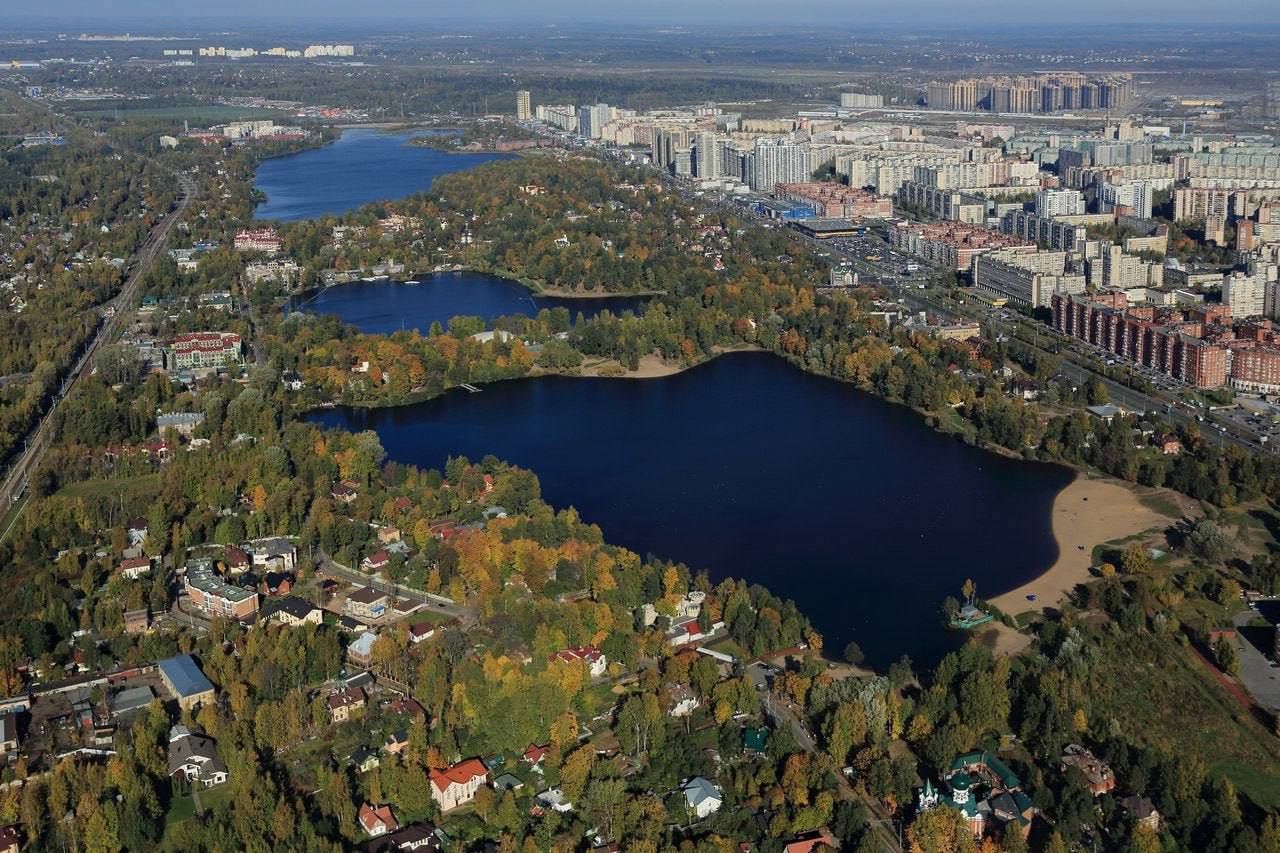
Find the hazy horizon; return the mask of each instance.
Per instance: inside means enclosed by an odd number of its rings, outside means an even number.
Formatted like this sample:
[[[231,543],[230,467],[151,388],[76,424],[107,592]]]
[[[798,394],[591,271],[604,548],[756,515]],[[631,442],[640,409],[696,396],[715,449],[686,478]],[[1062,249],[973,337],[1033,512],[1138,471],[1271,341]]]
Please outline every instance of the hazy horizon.
[[[48,0],[38,6],[9,11],[10,19],[75,25],[116,21],[195,20],[281,21],[296,17],[345,21],[401,19],[427,22],[500,25],[521,22],[564,23],[648,22],[654,26],[714,24],[728,28],[774,24],[851,26],[968,27],[1016,28],[1049,23],[1063,25],[1061,7],[1028,6],[1013,0],[980,0],[959,6],[950,0],[810,0],[802,5],[768,0],[657,0],[648,4],[586,2],[582,0],[543,0],[534,4],[517,0],[473,0],[464,6],[451,2],[400,0],[373,0],[354,6],[344,0],[277,0],[268,4],[251,0],[224,0],[213,13],[207,6],[178,6],[166,0]],[[1223,8],[1188,0],[1133,0],[1121,6],[1106,0],[1080,0],[1070,8],[1073,28],[1142,23],[1155,27],[1213,24],[1223,29]],[[1280,3],[1275,0],[1242,0],[1229,9],[1241,29],[1280,24]]]

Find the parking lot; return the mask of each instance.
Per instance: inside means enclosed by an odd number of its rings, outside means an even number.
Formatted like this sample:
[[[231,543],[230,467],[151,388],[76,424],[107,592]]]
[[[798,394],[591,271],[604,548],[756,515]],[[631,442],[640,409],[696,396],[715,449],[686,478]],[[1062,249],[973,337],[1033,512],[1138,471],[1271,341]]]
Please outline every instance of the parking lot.
[[[1280,666],[1275,661],[1274,653],[1275,623],[1280,617],[1280,601],[1272,599],[1261,601],[1236,615],[1234,622],[1237,632],[1237,649],[1241,666],[1240,679],[1257,704],[1271,711],[1280,711]],[[1268,622],[1268,627],[1254,626],[1248,624],[1260,618]]]

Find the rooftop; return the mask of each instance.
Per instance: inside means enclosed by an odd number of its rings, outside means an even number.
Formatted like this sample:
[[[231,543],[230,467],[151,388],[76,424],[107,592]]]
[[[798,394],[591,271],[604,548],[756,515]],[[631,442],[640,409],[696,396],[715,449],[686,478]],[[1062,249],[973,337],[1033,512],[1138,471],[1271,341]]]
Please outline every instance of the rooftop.
[[[188,654],[180,654],[159,662],[158,666],[179,697],[188,697],[214,690],[213,686],[200,670],[193,657]]]

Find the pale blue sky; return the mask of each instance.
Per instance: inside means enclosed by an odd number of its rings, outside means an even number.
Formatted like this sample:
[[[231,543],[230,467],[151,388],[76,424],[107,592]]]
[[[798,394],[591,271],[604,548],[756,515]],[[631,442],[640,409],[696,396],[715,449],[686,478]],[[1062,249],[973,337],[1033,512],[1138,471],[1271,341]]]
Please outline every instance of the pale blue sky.
[[[395,17],[498,23],[515,19],[553,22],[626,20],[662,24],[714,22],[726,26],[748,26],[772,22],[807,23],[827,22],[848,27],[861,23],[900,24],[913,27],[930,25],[1055,24],[1064,28],[1064,49],[1069,48],[1070,28],[1081,25],[1104,25],[1110,22],[1142,22],[1240,25],[1244,21],[1251,27],[1280,24],[1280,0],[1237,0],[1227,5],[1194,0],[1077,0],[1067,3],[1036,3],[1023,0],[624,0],[366,0],[356,3],[345,0],[219,0],[215,3],[176,3],[171,0],[44,0],[35,4],[15,4],[5,12],[25,17],[107,20],[113,17],[261,18],[297,15],[350,18]]]

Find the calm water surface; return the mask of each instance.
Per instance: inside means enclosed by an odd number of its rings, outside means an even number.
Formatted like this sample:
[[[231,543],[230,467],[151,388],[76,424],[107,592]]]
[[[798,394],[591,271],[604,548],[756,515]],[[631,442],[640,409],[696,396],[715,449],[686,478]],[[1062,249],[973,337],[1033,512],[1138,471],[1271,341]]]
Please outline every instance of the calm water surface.
[[[584,519],[600,524],[608,541],[710,571],[714,578],[738,575],[795,600],[826,638],[827,648],[836,657],[848,640],[857,640],[872,663],[884,665],[906,652],[919,664],[932,665],[959,640],[939,626],[938,604],[972,576],[981,594],[995,595],[1035,578],[1058,557],[1050,525],[1053,500],[1073,477],[1067,469],[1012,460],[976,449],[930,430],[916,414],[833,381],[803,373],[770,354],[745,353],[726,356],[677,376],[650,381],[548,377],[489,385],[480,393],[455,392],[421,404],[395,409],[324,410],[312,418],[320,424],[356,430],[375,429],[394,460],[440,468],[448,455],[494,455],[537,472],[549,503],[576,507]]]
[[[297,302],[293,309],[318,314],[333,314],[369,334],[389,334],[402,329],[417,329],[424,334],[435,320],[446,326],[450,318],[460,315],[479,315],[490,321],[497,317],[519,314],[533,317],[542,309],[564,307],[570,311],[571,321],[580,313],[589,318],[606,309],[615,314],[628,310],[640,311],[645,301],[643,297],[606,297],[570,299],[535,295],[518,283],[483,273],[457,272],[436,274],[413,283],[392,281],[358,282],[330,288],[309,299]]]
[[[266,194],[267,200],[255,209],[256,218],[293,221],[344,213],[371,202],[399,199],[429,189],[435,178],[499,159],[507,159],[512,155],[492,154],[454,154],[408,143],[421,133],[392,133],[360,128],[345,131],[339,139],[323,147],[264,161],[257,169],[254,186]]]

